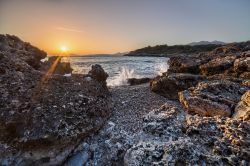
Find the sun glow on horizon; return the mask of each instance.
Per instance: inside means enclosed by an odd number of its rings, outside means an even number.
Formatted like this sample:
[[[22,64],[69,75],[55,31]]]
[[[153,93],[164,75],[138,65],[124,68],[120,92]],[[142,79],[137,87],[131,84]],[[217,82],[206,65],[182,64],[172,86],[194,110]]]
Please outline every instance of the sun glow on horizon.
[[[65,53],[69,50],[68,47],[63,45],[63,46],[60,47],[60,51],[63,53]]]

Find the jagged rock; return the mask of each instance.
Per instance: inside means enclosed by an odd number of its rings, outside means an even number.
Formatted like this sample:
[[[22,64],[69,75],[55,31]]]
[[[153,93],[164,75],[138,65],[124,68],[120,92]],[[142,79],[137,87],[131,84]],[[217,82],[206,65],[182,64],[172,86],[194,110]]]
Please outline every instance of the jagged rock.
[[[36,69],[40,68],[41,62],[40,60],[46,57],[46,52],[43,51],[37,48],[26,42],[21,41],[18,37],[10,35],[0,35],[0,51],[2,52],[10,58],[17,61],[20,59],[21,61],[25,62],[30,66]]]
[[[205,54],[199,54],[197,55],[189,55],[191,56],[185,55],[181,55],[173,57],[170,58],[169,62],[169,66],[168,73],[184,73],[199,74],[200,72],[199,66],[209,61],[211,59]]]
[[[237,83],[236,83],[229,81],[221,81],[215,80],[217,81],[212,81],[200,82],[196,87],[192,87],[187,90],[180,92],[179,93],[179,100],[186,109],[190,112],[196,113],[202,116],[227,116],[227,117],[231,116],[233,110],[235,106],[239,100],[242,94],[249,89],[250,88],[248,88]]]
[[[137,165],[217,165],[238,165],[243,164],[248,165],[250,162],[249,146],[250,130],[249,123],[238,120],[234,120],[229,118],[213,117],[202,117],[195,115],[195,116],[184,113],[177,103],[167,103],[159,109],[154,110],[145,116],[145,128],[141,134],[141,140],[127,151],[124,158],[124,164],[128,166]]]
[[[250,72],[250,57],[245,57],[237,59],[236,59],[234,63],[234,71],[238,73],[249,72]]]
[[[228,70],[233,67],[234,62],[236,58],[236,56],[225,56],[227,57],[217,58],[212,60],[207,63],[202,65],[199,67],[201,71],[201,74],[204,75],[209,76],[222,73],[225,73],[226,70]]]
[[[92,67],[88,74],[94,79],[106,85],[106,80],[108,76],[108,75],[103,69],[101,66],[102,65],[95,64],[97,65],[92,65]]]
[[[69,62],[61,62],[62,57],[54,56],[48,58],[48,61],[46,61],[43,63],[41,68],[39,69],[46,72],[52,67],[54,63],[55,67],[53,73],[54,74],[60,74],[62,75],[72,73],[73,69],[72,70],[71,66]]]
[[[129,85],[133,86],[131,85],[137,85],[150,82],[152,80],[149,78],[130,78],[127,80],[129,84]]]
[[[185,73],[175,73],[167,75],[164,76],[160,76],[153,79],[150,83],[150,87],[152,91],[160,94],[169,98],[173,99],[177,99],[178,97],[178,92],[181,91],[182,91],[188,88],[196,85],[200,81],[204,80],[205,78],[204,76],[196,75]]]
[[[245,120],[250,120],[250,90],[248,91],[243,95],[242,96],[240,101],[237,105],[234,111],[234,113],[233,117],[236,118],[243,118]]]
[[[45,57],[45,53],[13,36],[6,36],[0,35],[0,72],[0,134],[0,165],[60,165],[71,153],[80,140],[99,130],[107,120],[111,113],[108,89],[94,79],[88,80],[83,79],[85,75],[77,75],[73,74],[70,78],[62,75],[47,75],[44,71],[40,71],[41,65],[40,60]]]

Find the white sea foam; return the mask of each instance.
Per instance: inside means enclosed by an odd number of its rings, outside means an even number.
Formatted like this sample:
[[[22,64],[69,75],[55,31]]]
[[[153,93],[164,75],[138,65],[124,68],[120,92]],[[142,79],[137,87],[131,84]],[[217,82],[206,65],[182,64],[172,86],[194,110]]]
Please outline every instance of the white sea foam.
[[[167,62],[158,63],[155,67],[155,71],[157,75],[162,75],[165,71],[166,73],[169,68],[168,62],[166,61]]]
[[[139,76],[135,74],[135,73],[134,69],[130,69],[126,67],[122,67],[118,75],[116,76],[111,80],[110,80],[107,82],[108,86],[115,86],[128,85],[127,79],[132,78],[139,78]]]

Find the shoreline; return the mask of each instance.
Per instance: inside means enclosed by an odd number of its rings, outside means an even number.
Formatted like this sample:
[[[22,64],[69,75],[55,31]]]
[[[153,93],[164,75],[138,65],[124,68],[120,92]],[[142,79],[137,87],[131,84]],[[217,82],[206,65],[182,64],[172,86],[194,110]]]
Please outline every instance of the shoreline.
[[[93,65],[87,74],[74,74],[70,77],[63,76],[73,71],[69,62],[61,62],[59,57],[52,57],[44,63],[40,60],[47,56],[45,52],[11,35],[0,35],[1,40],[0,55],[0,133],[0,164],[5,165],[93,165],[168,165],[248,165],[250,161],[249,149],[250,127],[250,41],[221,46],[211,51],[187,56],[182,54],[169,58],[169,70],[165,73],[152,79],[136,79],[132,81],[135,86],[127,86],[107,87],[107,81],[108,75],[100,65]]]

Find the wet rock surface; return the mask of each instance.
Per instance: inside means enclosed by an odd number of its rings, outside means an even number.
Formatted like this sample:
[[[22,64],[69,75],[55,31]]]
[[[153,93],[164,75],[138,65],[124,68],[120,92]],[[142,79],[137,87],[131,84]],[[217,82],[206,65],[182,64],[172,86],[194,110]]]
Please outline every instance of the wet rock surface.
[[[53,60],[53,64],[49,67],[47,71],[41,70],[43,64],[40,60],[46,57],[46,53],[31,45],[22,41],[16,37],[7,35],[1,35],[0,38],[0,63],[1,69],[0,84],[0,161],[1,165],[54,165],[63,163],[82,139],[99,130],[110,116],[111,110],[109,106],[109,93],[105,83],[95,79],[86,80],[84,75],[73,75],[70,77],[63,76],[64,72],[57,72],[56,66],[62,65],[57,58]]]

